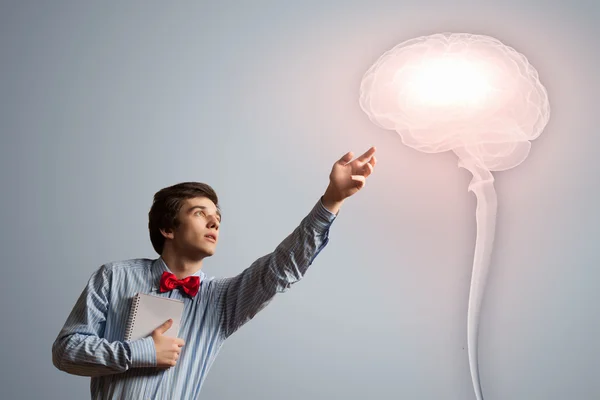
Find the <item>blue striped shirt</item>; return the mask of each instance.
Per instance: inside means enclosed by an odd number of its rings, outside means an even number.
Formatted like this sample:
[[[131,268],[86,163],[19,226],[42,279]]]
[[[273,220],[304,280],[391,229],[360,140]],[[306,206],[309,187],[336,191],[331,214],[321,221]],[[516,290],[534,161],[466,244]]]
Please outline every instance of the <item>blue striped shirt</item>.
[[[191,298],[178,289],[163,293],[158,292],[160,277],[164,271],[170,271],[163,259],[136,259],[104,264],[92,274],[52,347],[53,364],[59,369],[71,374],[91,377],[91,399],[197,399],[207,374],[225,340],[266,306],[277,293],[285,292],[291,285],[299,281],[320,251],[326,246],[330,227],[336,216],[324,207],[321,198],[307,216],[303,218],[298,227],[279,244],[273,252],[258,259],[236,276],[227,278],[207,277],[201,270],[197,272],[202,282],[197,296]],[[156,367],[156,353],[152,337],[131,341],[123,341],[132,298],[138,292],[177,299],[184,301],[184,310],[178,337],[186,341],[175,367],[165,369]]]

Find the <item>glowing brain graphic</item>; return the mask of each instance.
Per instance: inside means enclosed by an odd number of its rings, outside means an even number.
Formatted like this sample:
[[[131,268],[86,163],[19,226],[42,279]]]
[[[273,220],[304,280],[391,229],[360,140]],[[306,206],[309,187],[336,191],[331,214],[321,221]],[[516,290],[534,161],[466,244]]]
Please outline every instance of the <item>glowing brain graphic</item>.
[[[434,153],[452,150],[460,159],[458,166],[470,171],[474,177],[467,188],[477,196],[476,218],[477,231],[468,308],[468,351],[472,380],[477,400],[483,400],[477,362],[477,342],[479,315],[494,239],[497,203],[491,171],[500,171],[516,167],[528,156],[532,140],[537,139],[549,121],[550,109],[546,90],[539,80],[537,72],[523,55],[492,37],[460,33],[445,33],[411,39],[400,44],[383,54],[364,76],[360,88],[360,105],[373,123],[382,128],[396,131],[401,137],[403,143],[422,152]]]

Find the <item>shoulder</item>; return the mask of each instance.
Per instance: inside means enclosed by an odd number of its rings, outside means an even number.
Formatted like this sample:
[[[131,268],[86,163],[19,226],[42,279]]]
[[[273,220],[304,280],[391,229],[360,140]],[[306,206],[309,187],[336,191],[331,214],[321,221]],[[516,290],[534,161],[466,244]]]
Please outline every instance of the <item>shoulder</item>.
[[[100,272],[110,274],[126,274],[131,273],[142,272],[146,271],[151,268],[152,264],[156,261],[155,259],[141,258],[130,259],[113,261],[108,262],[102,265],[99,269]]]
[[[205,277],[203,281],[203,285],[206,291],[213,296],[220,297],[235,280],[237,278],[233,276],[231,277],[216,277],[212,276],[210,277]]]
[[[223,278],[218,278],[214,276],[210,276],[203,272],[201,279],[201,290],[205,291],[205,293],[210,295],[219,290],[217,289],[222,286],[225,279]]]

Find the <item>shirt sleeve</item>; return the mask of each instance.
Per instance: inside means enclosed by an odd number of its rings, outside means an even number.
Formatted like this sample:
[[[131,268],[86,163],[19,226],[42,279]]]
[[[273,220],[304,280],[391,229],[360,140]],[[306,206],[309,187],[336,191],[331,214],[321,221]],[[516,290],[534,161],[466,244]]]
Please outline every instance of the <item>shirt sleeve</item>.
[[[221,331],[224,337],[228,337],[252,318],[268,304],[277,293],[285,292],[293,284],[299,281],[303,276],[316,257],[328,243],[329,228],[337,216],[325,208],[321,198],[311,211],[301,222],[298,227],[279,244],[273,252],[258,259],[246,269],[235,277],[215,280],[218,306],[217,311],[220,319]]]
[[[156,366],[156,353],[152,337],[131,341],[122,342],[118,341],[110,342],[103,338],[104,331],[109,303],[111,272],[105,265],[96,270],[92,275],[77,301],[66,322],[52,346],[52,357],[54,366],[60,370],[76,375],[93,377],[124,372],[131,368],[138,367],[151,367]]]

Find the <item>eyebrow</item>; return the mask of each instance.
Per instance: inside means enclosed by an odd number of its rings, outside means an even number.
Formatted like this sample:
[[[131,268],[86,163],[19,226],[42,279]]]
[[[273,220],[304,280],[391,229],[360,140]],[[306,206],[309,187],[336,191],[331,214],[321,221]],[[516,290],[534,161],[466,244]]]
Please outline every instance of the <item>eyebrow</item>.
[[[195,209],[199,209],[206,210],[207,208],[208,207],[197,205],[195,205],[188,209],[188,213],[192,212]],[[218,210],[217,208],[216,213],[218,216],[220,221],[222,218],[221,213],[219,209]]]

